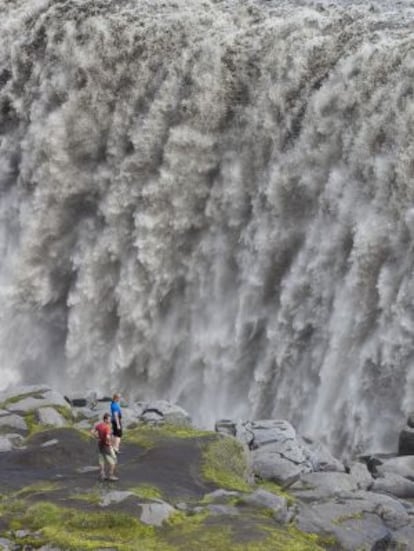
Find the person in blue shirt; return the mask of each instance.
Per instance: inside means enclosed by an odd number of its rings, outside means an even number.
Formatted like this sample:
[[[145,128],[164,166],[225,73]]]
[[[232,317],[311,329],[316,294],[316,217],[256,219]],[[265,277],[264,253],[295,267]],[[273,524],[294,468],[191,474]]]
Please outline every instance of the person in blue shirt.
[[[120,443],[122,435],[122,410],[120,404],[120,394],[116,393],[113,396],[112,401],[110,406],[111,412],[112,435],[113,443],[113,448],[116,454],[119,454]]]

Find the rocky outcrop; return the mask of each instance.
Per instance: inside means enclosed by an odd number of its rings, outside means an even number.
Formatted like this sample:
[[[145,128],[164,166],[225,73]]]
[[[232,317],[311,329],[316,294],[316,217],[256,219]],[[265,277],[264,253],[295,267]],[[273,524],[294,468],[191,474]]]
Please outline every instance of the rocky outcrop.
[[[414,455],[414,413],[411,413],[408,417],[406,426],[400,431],[398,449],[398,455]]]
[[[122,404],[123,426],[127,428],[142,424],[154,425],[173,424],[177,426],[191,426],[191,418],[187,412],[179,406],[163,400],[153,400],[155,401],[128,403]],[[91,422],[95,422],[101,418],[104,412],[109,411],[110,398],[90,400],[82,400],[79,398],[73,400],[69,398],[75,418],[78,419],[78,428],[86,428]],[[90,405],[84,405],[86,401]],[[78,406],[74,404],[82,404]]]
[[[386,472],[381,477],[374,479],[372,486],[372,491],[382,493],[389,494],[399,498],[408,499],[414,499],[414,483],[413,481],[398,474],[395,474],[391,472]]]
[[[166,423],[172,424],[178,426],[180,425],[187,426],[191,425],[191,418],[185,410],[179,406],[163,400],[160,400],[152,402],[138,402],[134,404],[135,410],[138,414],[138,422],[159,424]]]
[[[46,385],[25,385],[0,393],[0,433],[2,440],[0,447],[0,451],[21,447],[21,441],[15,437],[16,433],[25,436],[29,433],[27,420],[33,413],[35,421],[39,424],[50,427],[65,427],[68,423],[68,419],[73,419],[74,426],[79,429],[88,430],[101,419],[104,413],[109,411],[111,398],[107,397],[100,397],[95,391],[85,392],[85,395],[64,396]],[[142,401],[129,404],[123,403],[123,426],[127,429],[142,424],[161,426],[165,424],[172,424],[176,426],[191,426],[191,419],[188,413],[178,405],[162,400]]]
[[[334,537],[341,549],[349,550],[362,549],[392,549],[398,544],[403,549],[409,549],[404,542],[414,537],[414,507],[403,499],[413,498],[414,482],[414,456],[399,457],[384,459],[370,457],[363,461],[354,461],[346,465],[331,455],[323,445],[310,439],[299,436],[292,425],[284,420],[267,420],[239,423],[227,419],[218,421],[215,427],[217,431],[240,440],[249,451],[253,476],[257,479],[276,483],[287,489],[295,499],[295,505],[290,509],[286,518],[293,518],[301,530],[312,533],[327,534]]]
[[[226,420],[216,422],[215,428],[217,432],[233,436],[245,444],[251,453],[252,470],[257,478],[275,482],[283,486],[296,477],[303,473],[308,473],[316,471],[332,471],[345,472],[345,467],[340,461],[333,457],[329,450],[320,443],[299,436],[292,425],[285,420],[264,420],[251,422],[239,423]]]
[[[58,427],[64,427],[67,423],[66,419],[55,409],[52,407],[42,407],[37,410],[37,418],[38,422],[42,425]]]
[[[0,417],[0,433],[7,433],[11,431],[15,431],[24,434],[28,432],[27,424],[25,420],[22,416],[15,414],[7,412],[7,414]]]
[[[246,525],[257,527],[256,520],[265,510],[266,530],[296,525],[300,533],[316,535],[334,541],[334,551],[365,549],[409,549],[414,538],[414,508],[409,499],[414,497],[414,456],[385,457],[371,457],[343,464],[320,443],[299,434],[287,420],[265,420],[244,422],[218,421],[215,434],[204,436],[203,444],[197,441],[197,431],[190,432],[191,439],[178,442],[173,436],[174,431],[168,436],[168,427],[180,427],[180,433],[191,427],[190,417],[181,407],[162,400],[123,404],[125,432],[137,435],[129,442],[124,438],[120,466],[122,476],[116,487],[102,487],[90,494],[97,511],[131,511],[142,524],[165,530],[165,522],[179,513],[190,520],[194,514],[209,518],[212,524],[223,523],[243,532]],[[23,483],[28,484],[31,480],[70,481],[59,488],[59,503],[63,498],[73,505],[78,491],[81,495],[95,487],[97,473],[95,444],[92,439],[85,440],[85,434],[109,407],[109,399],[92,393],[74,397],[64,397],[47,386],[20,387],[2,395],[0,405],[0,472],[5,476],[1,486],[7,495],[7,488],[21,489]],[[252,475],[243,481],[243,489],[209,486],[200,473],[199,456],[204,446],[214,437],[219,442],[232,443],[245,450],[246,460]],[[145,495],[136,484],[161,483],[160,495]],[[156,434],[158,448],[143,450],[139,443],[148,441],[148,434]],[[9,548],[20,549],[15,542],[23,539],[14,535]],[[228,465],[233,464],[231,454],[227,459]],[[36,537],[29,530],[25,537]]]

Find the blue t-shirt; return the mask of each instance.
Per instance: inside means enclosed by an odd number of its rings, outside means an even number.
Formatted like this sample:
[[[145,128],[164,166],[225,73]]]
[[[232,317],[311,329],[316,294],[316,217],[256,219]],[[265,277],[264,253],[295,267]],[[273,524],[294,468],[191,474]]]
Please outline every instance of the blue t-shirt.
[[[111,418],[114,422],[115,420],[115,413],[118,413],[118,417],[121,418],[122,416],[122,411],[119,403],[114,401],[112,401],[111,404]]]

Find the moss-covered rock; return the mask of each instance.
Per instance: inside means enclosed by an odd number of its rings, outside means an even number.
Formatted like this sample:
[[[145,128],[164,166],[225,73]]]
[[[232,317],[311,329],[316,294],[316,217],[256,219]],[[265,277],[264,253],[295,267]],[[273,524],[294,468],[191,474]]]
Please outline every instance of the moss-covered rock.
[[[248,468],[244,449],[236,440],[211,432],[164,425],[160,427],[140,426],[126,433],[122,441],[118,470],[120,480],[115,483],[97,481],[97,442],[86,432],[70,427],[56,429],[32,430],[25,449],[0,454],[0,479],[2,498],[0,505],[0,535],[20,545],[36,547],[47,544],[63,550],[91,550],[109,548],[121,551],[223,551],[260,551],[284,549],[303,551],[326,549],[317,537],[303,534],[293,526],[278,522],[264,509],[236,496],[250,494],[254,488],[248,482]],[[204,498],[216,489],[237,490],[236,495],[230,491],[228,507],[232,514],[226,514],[226,507],[215,507]],[[158,518],[160,526],[150,526],[145,523],[144,507],[164,506],[168,509],[168,514]],[[180,513],[175,506],[184,503]]]
[[[202,471],[206,480],[213,482],[219,487],[230,490],[249,491],[251,488],[247,482],[248,476],[248,466],[247,457],[244,449],[240,442],[229,436],[217,435],[215,439],[210,439],[205,445],[203,452],[203,458]]]
[[[20,544],[38,546],[46,543],[66,550],[92,550],[108,548],[115,548],[120,551],[189,551],[204,551],[208,549],[212,551],[279,551],[321,551],[326,548],[327,543],[316,536],[303,534],[291,525],[284,527],[273,524],[263,515],[246,514],[231,524],[218,517],[205,513],[194,515],[177,514],[159,528],[147,525],[130,514],[109,511],[97,512],[87,512],[43,502],[34,504],[26,508],[22,501],[14,503],[9,529],[3,534]],[[20,530],[24,531],[24,537],[18,536]]]

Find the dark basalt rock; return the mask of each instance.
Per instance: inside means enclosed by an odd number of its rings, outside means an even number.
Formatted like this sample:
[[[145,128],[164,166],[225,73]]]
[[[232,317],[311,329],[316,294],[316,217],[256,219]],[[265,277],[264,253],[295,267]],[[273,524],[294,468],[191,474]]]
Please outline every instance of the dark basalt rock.
[[[400,433],[399,438],[398,451],[398,455],[414,455],[414,428],[407,426]]]

